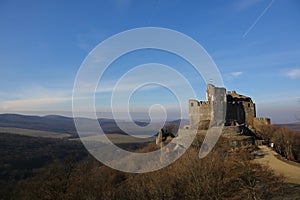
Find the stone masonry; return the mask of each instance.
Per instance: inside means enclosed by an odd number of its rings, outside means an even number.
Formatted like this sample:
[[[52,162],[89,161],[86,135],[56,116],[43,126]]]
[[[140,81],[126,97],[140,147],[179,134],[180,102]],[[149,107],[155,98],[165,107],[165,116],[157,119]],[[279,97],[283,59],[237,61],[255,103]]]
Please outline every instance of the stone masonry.
[[[217,112],[215,108],[216,104],[221,102],[226,102],[226,109],[225,126],[233,126],[242,125],[254,127],[254,128],[260,124],[270,124],[270,118],[256,118],[256,111],[255,104],[250,97],[245,96],[239,94],[234,91],[228,91],[226,94],[226,89],[221,87],[216,87],[212,84],[208,84],[206,92],[206,101],[189,100],[189,113],[190,125],[185,127],[188,129],[197,129],[203,130],[208,129],[211,121],[212,117],[216,117]]]

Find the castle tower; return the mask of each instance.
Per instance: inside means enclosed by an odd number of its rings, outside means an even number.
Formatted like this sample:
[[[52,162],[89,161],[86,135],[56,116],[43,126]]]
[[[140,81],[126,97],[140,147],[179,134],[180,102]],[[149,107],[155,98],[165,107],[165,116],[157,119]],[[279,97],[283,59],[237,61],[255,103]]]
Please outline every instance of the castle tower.
[[[207,129],[209,126],[212,119],[213,119],[215,123],[220,124],[224,123],[226,106],[226,89],[224,88],[216,87],[212,84],[208,84],[207,87],[206,93],[206,97],[207,101],[205,101],[189,100],[189,112],[190,124],[190,128],[195,129]]]

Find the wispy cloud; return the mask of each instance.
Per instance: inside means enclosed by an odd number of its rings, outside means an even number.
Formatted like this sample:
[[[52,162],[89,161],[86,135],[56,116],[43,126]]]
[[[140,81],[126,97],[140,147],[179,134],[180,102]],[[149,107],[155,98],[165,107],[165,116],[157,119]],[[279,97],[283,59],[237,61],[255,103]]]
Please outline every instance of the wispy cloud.
[[[244,73],[239,71],[237,72],[231,72],[230,75],[234,77],[238,77],[242,75]]]
[[[39,110],[64,109],[65,105],[69,110],[71,107],[72,93],[72,89],[62,88],[51,88],[38,85],[28,86],[21,89],[12,91],[9,93],[4,94],[0,92],[0,98],[1,96],[0,105],[0,111],[5,112],[24,111]]]
[[[292,69],[286,72],[285,75],[286,76],[292,79],[295,79],[300,78],[300,69],[298,68],[294,69]]]
[[[54,97],[52,98],[42,98],[28,99],[16,100],[12,100],[1,102],[0,103],[0,109],[4,111],[10,111],[8,112],[14,111],[25,110],[32,111],[30,110],[35,110],[42,107],[46,108],[47,106],[60,103],[71,101],[73,99],[70,97]]]
[[[26,85],[26,87],[16,90],[10,92],[5,94],[1,94],[1,91],[0,94],[1,96],[4,95],[5,99],[3,97],[2,101],[14,100],[31,99],[41,99],[45,98],[62,97],[71,97],[72,95],[72,88],[66,88],[60,87],[62,88],[54,87],[52,88],[39,85],[29,85],[31,86]]]
[[[232,81],[232,80],[237,78],[243,75],[244,73],[240,71],[235,71],[237,72],[231,72],[224,75],[225,82],[226,81]]]

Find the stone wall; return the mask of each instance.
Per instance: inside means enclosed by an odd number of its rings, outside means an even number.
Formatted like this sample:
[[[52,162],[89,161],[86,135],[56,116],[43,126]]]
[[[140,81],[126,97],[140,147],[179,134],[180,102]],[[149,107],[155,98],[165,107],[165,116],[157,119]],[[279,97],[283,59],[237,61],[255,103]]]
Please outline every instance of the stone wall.
[[[253,121],[256,116],[256,110],[255,105],[252,101],[251,99],[251,102],[243,102],[243,104],[245,112],[245,123],[249,125],[253,125]]]
[[[209,125],[210,119],[211,121],[212,105],[209,103],[211,102],[200,101],[200,102],[196,100],[189,100],[189,112],[190,124],[190,128],[195,129],[205,129],[206,126]]]
[[[240,102],[227,102],[226,119],[226,125],[235,125],[235,122],[239,123],[237,124],[241,124],[245,123],[245,112],[243,104]]]
[[[236,122],[240,124],[254,125],[253,124],[253,120],[256,116],[256,112],[255,105],[250,97],[238,94],[234,91],[229,91],[227,94],[227,104],[226,123],[227,125],[231,125]]]
[[[189,112],[190,128],[192,129],[194,129],[198,126],[200,113],[199,107],[200,109],[199,102],[196,100],[189,100]]]
[[[254,118],[253,121],[253,128],[254,126],[255,130],[260,131],[260,130],[262,126],[271,124],[271,122],[270,118]]]

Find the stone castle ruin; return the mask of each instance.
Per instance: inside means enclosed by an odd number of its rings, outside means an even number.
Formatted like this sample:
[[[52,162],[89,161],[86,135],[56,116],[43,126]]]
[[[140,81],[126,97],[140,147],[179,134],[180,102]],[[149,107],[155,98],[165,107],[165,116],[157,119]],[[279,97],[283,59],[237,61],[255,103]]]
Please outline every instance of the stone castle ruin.
[[[206,101],[189,100],[189,125],[185,125],[183,129],[179,129],[175,141],[180,141],[180,138],[188,136],[191,130],[197,130],[197,134],[206,134],[208,129],[215,126],[222,126],[222,136],[228,138],[232,141],[233,147],[241,146],[255,143],[255,136],[253,135],[260,126],[270,124],[270,118],[256,118],[256,109],[255,104],[250,97],[238,94],[236,91],[230,91],[226,92],[226,89],[222,87],[217,87],[208,83],[206,93]],[[160,144],[165,141],[162,139],[164,134],[160,131],[156,140],[156,144]]]
[[[216,87],[212,84],[208,84],[206,92],[206,101],[189,100],[189,115],[190,125],[186,126],[185,125],[185,129],[196,129],[204,130],[209,128],[210,122],[214,114],[214,107],[216,104],[215,102],[226,101],[226,105],[225,126],[233,126],[244,125],[248,127],[257,127],[262,124],[270,124],[270,118],[256,118],[256,111],[255,104],[250,97],[238,94],[236,91],[228,91],[226,94],[226,89],[221,87]],[[224,97],[226,100],[224,101]]]

